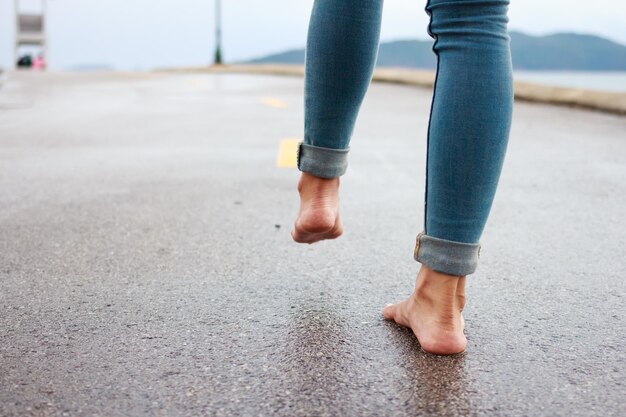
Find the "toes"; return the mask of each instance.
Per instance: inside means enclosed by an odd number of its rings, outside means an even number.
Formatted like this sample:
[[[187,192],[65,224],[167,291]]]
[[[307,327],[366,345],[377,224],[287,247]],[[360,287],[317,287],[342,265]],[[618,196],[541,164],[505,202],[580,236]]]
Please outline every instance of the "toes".
[[[395,316],[396,305],[392,304],[389,304],[383,308],[383,315],[386,320],[393,320]]]
[[[390,304],[386,306],[383,310],[383,314],[386,320],[394,320],[396,323],[406,327],[411,327],[410,323],[406,314],[406,305],[407,301],[405,300],[395,304]]]

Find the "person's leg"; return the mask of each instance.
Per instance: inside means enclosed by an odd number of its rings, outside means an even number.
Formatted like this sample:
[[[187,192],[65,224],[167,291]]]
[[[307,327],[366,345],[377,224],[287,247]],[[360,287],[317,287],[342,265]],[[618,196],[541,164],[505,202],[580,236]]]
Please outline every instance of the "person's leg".
[[[435,40],[434,50],[439,59],[428,134],[424,232],[419,235],[414,257],[423,265],[417,280],[416,289],[412,297],[396,305],[385,307],[384,316],[411,327],[425,350],[437,353],[456,353],[464,350],[466,344],[461,313],[464,303],[465,276],[474,272],[478,261],[479,241],[492,204],[506,151],[511,121],[513,101],[512,73],[507,22],[508,0],[429,0],[426,9],[431,17],[429,32]]]
[[[299,149],[298,166],[302,173],[298,187],[301,198],[301,208],[291,236],[298,242],[311,243],[319,240],[337,238],[342,232],[338,203],[339,177],[346,172],[349,143],[360,107],[370,82],[377,55],[383,4],[383,0],[315,0],[309,25],[305,65],[305,119],[304,140]]]

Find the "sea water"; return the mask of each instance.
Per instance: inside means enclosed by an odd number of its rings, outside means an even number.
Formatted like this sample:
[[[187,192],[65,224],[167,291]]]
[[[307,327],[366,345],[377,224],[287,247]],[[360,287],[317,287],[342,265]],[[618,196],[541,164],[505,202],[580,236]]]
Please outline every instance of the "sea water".
[[[514,76],[515,80],[553,86],[580,88],[603,91],[626,93],[626,72],[607,72],[567,71],[515,71]]]

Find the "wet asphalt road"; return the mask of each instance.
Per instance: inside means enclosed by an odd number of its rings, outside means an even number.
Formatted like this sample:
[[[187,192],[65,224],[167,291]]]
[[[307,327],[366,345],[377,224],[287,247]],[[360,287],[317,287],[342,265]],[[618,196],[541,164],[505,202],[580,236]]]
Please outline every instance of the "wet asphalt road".
[[[411,259],[415,235],[421,230],[425,137],[430,91],[376,83],[370,90],[354,134],[349,172],[342,181],[342,213],[347,233],[339,240],[304,247],[290,242],[289,230],[297,209],[296,170],[275,167],[279,141],[302,135],[302,79],[265,76],[190,74],[5,74],[0,91],[0,416],[218,415],[347,416],[624,416],[626,410],[626,118],[572,109],[519,103],[501,185],[485,235],[479,270],[468,282],[467,353],[452,358],[424,354],[410,332],[382,320],[381,306],[409,295],[419,265]]]

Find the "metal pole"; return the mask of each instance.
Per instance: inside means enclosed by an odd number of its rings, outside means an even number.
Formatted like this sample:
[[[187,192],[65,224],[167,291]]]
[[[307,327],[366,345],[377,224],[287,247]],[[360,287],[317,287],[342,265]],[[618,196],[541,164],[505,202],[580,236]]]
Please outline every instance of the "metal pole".
[[[214,65],[218,65],[222,64],[221,39],[221,0],[215,0],[215,16],[216,38],[216,47],[214,59]]]

